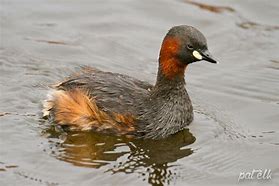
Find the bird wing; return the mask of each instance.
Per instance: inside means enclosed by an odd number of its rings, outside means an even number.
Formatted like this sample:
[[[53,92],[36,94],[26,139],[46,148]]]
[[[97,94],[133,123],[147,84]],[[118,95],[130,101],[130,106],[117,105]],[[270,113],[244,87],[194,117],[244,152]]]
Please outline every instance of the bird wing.
[[[65,90],[70,90],[76,88],[81,88],[87,91],[91,97],[94,97],[96,102],[97,106],[106,112],[129,113],[136,113],[137,106],[140,102],[144,98],[149,95],[150,90],[152,89],[152,85],[146,82],[138,80],[129,76],[116,73],[109,72],[105,72],[98,70],[94,68],[87,67],[83,67],[79,73],[74,74],[64,81],[56,85],[56,89]]]

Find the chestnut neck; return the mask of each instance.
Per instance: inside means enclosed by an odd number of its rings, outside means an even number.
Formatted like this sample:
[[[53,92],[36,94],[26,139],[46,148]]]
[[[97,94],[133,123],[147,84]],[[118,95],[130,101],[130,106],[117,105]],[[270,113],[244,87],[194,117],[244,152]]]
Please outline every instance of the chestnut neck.
[[[166,36],[163,42],[160,53],[159,61],[159,65],[157,77],[157,81],[155,85],[149,95],[139,106],[139,115],[138,120],[141,123],[137,125],[138,131],[143,133],[145,138],[151,138],[155,139],[162,138],[175,133],[181,130],[193,120],[193,111],[191,102],[185,87],[184,73],[187,65],[181,62],[177,56],[180,50],[180,40],[173,37]]]
[[[185,84],[184,76],[187,65],[180,62],[177,56],[180,50],[180,44],[179,39],[172,37],[166,36],[162,44],[159,59],[159,66],[158,70],[156,86],[158,86],[166,84],[172,84],[174,85],[180,82],[182,82]]]
[[[180,74],[176,74],[172,76],[166,75],[165,71],[164,71],[162,66],[159,64],[158,72],[157,74],[157,78],[155,86],[159,87],[169,85],[170,87],[174,87],[180,84],[184,84],[185,86],[185,81],[184,76],[186,67],[182,67],[181,72],[178,73]]]

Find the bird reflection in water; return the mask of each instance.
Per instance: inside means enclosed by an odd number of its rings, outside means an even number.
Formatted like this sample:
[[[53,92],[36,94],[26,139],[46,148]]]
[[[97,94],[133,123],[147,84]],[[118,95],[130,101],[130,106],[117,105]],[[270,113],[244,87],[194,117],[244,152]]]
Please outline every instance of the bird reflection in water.
[[[72,164],[78,166],[96,168],[105,168],[105,172],[110,172],[114,174],[121,172],[127,174],[138,173],[143,180],[146,181],[152,185],[162,185],[167,184],[174,180],[178,175],[177,169],[173,168],[176,161],[192,154],[193,150],[186,146],[195,142],[195,137],[186,129],[176,134],[160,140],[155,140],[131,139],[120,137],[106,135],[90,132],[62,132],[51,126],[42,132],[48,137],[49,141],[48,147],[54,157],[58,159]]]

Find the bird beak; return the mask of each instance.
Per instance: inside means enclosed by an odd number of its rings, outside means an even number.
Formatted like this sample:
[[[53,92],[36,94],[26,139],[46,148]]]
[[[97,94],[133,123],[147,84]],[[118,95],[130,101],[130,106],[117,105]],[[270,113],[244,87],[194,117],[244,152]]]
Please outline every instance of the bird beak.
[[[218,61],[214,59],[214,58],[208,50],[206,49],[207,50],[200,51],[200,55],[202,56],[202,60],[203,60],[213,63],[218,64]]]

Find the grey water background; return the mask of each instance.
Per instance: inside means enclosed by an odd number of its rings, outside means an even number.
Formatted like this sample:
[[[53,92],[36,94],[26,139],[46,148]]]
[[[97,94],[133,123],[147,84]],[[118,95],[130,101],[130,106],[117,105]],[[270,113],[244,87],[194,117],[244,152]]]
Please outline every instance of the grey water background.
[[[0,0],[0,7],[0,123],[0,185],[35,185],[165,185],[279,185],[279,47],[279,1],[275,0],[264,1],[258,0],[208,0],[191,1],[183,0],[120,0],[116,1],[80,0]],[[220,62],[219,66],[203,62],[190,65],[186,73],[187,89],[194,104],[195,118],[189,129],[161,141],[139,140],[130,140],[86,132],[77,132],[65,133],[58,131],[49,123],[40,119],[41,101],[46,98],[48,90],[47,85],[58,82],[82,65],[94,66],[100,69],[129,75],[153,83],[156,77],[158,52],[163,38],[169,28],[180,24],[188,24],[196,27],[204,33],[208,40],[209,49]],[[238,182],[239,172],[250,172],[254,169],[272,169],[272,180],[243,180]]]

